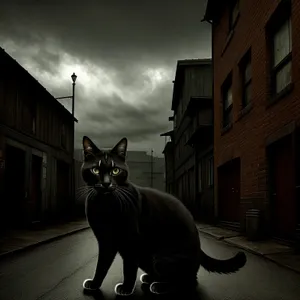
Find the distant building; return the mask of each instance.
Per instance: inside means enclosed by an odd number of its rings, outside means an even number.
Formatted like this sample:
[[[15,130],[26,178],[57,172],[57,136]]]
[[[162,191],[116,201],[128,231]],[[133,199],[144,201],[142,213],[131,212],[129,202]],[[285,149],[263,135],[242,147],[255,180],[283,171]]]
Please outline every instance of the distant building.
[[[167,133],[164,133],[160,136],[169,136],[170,140],[166,144],[164,151],[166,164],[166,172],[167,188],[169,192],[174,194],[180,198],[180,199],[193,214],[195,218],[209,221],[213,221],[214,215],[213,174],[213,111],[212,88],[212,64],[210,59],[188,59],[186,60],[178,60],[173,90],[172,106],[171,107],[174,112],[173,116],[168,119],[173,122],[173,130]]]
[[[164,162],[164,158],[152,156],[145,151],[127,151],[127,162],[129,169],[129,179],[135,184],[142,186],[155,188],[164,192],[165,188],[164,169],[165,169]],[[78,163],[77,173],[76,177],[78,182],[77,186],[84,184],[81,178],[80,168]],[[75,159],[82,162],[82,150],[76,148],[75,153]],[[81,201],[85,201],[82,198]]]
[[[127,162],[129,169],[129,179],[134,183],[141,186],[148,187],[152,187],[159,190],[165,191],[165,180],[164,176],[165,168],[164,158],[152,156],[145,151],[127,151]]]
[[[214,118],[215,172],[216,214],[221,224],[242,231],[246,231],[246,212],[250,209],[257,209],[256,217],[261,221],[259,231],[269,236],[286,241],[294,241],[300,232],[300,84],[300,45],[299,41],[300,23],[300,2],[288,0],[264,1],[223,1],[209,0],[204,19],[212,24],[212,48],[214,72]]]
[[[0,64],[1,68],[0,79],[0,206],[0,222],[7,227],[22,225],[60,215],[66,216],[70,212],[73,201],[72,167],[73,153],[74,118],[42,85],[19,64],[0,47]]]

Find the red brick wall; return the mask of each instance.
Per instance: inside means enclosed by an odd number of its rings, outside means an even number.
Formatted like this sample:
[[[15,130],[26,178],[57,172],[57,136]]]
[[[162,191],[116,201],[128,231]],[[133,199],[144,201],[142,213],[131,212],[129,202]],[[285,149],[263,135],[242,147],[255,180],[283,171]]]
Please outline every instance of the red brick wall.
[[[245,0],[240,2],[240,15],[232,37],[225,51],[223,52],[229,32],[228,25],[229,12],[225,11],[221,19],[213,28],[214,89],[214,114],[215,118],[214,139],[214,145],[215,169],[231,158],[241,156],[241,197],[251,197],[266,198],[266,151],[265,138],[293,120],[300,124],[300,13],[300,1],[292,0],[292,40],[293,44],[292,57],[292,78],[294,85],[293,92],[272,106],[267,107],[268,97],[268,77],[267,62],[269,58],[266,41],[265,26],[281,0]],[[250,47],[252,48],[252,100],[253,108],[249,113],[238,119],[241,104],[238,63]],[[221,87],[229,72],[233,70],[233,128],[221,136],[222,106]],[[217,197],[217,170],[215,170],[215,194]]]

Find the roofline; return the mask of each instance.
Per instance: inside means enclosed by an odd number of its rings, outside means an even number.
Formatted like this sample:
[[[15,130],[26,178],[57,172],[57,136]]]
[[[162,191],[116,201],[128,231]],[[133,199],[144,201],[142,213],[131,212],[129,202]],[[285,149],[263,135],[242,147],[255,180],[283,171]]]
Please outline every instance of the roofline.
[[[172,136],[174,132],[174,130],[170,130],[170,131],[163,133],[160,134],[160,136]]]
[[[190,59],[178,60],[177,63],[175,75],[175,77],[173,89],[172,102],[171,109],[174,110],[175,110],[175,100],[177,89],[176,85],[176,81],[178,82],[179,75],[183,68],[191,66],[210,65],[212,65],[212,59],[210,58],[206,58],[204,59]]]
[[[43,88],[46,93],[54,100],[51,100],[55,103],[57,103],[64,113],[68,114],[71,118],[73,117],[73,122],[74,120],[77,124],[78,122],[77,118],[75,118],[75,116],[72,116],[71,112],[70,112],[54,97],[40,82],[23,67],[19,62],[6,52],[4,48],[0,47],[0,51],[2,51],[4,55],[6,55],[11,62],[12,62],[19,68],[24,72],[26,72],[29,77],[37,84],[42,88]]]
[[[180,66],[186,66],[203,65],[207,65],[212,63],[212,59],[210,58],[205,58],[201,59],[188,59],[178,60],[177,63],[177,67]]]
[[[220,0],[208,0],[206,7],[205,13],[201,22],[203,22],[205,21],[211,24],[212,24],[216,17],[223,11],[224,7],[224,5],[228,3],[228,0],[218,1]]]

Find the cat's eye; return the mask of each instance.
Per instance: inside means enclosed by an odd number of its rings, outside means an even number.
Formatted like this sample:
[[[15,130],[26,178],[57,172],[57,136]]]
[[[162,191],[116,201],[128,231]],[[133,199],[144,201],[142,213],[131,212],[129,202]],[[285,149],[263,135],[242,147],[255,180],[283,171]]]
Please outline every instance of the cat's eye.
[[[115,175],[119,174],[120,170],[119,168],[115,168],[112,170],[112,174]]]
[[[97,175],[99,174],[99,169],[97,168],[92,168],[91,172],[92,170],[92,174],[93,173]]]

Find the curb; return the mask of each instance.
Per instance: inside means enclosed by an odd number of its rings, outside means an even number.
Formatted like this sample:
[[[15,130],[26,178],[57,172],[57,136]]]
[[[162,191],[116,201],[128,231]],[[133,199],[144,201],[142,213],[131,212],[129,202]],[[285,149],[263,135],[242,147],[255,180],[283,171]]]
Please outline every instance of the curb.
[[[47,244],[73,234],[89,229],[90,229],[90,225],[85,227],[69,231],[68,232],[57,235],[48,239],[43,240],[38,242],[33,243],[29,245],[19,248],[9,251],[2,253],[0,253],[0,259],[2,259],[5,257],[19,253],[23,251],[29,250],[35,247],[37,247],[41,245]]]
[[[268,254],[266,255],[248,248],[227,240],[228,238],[223,237],[225,236],[219,237],[217,237],[213,235],[206,232],[202,232],[202,231],[198,229],[198,233],[199,232],[212,238],[219,241],[222,241],[227,244],[243,250],[250,253],[265,259],[271,261],[279,266],[283,267],[292,271],[298,274],[300,274],[300,270],[294,268],[286,264],[280,262],[268,256]]]

